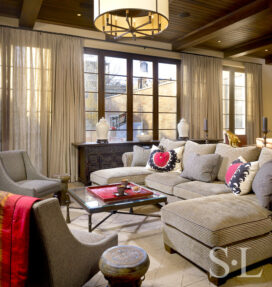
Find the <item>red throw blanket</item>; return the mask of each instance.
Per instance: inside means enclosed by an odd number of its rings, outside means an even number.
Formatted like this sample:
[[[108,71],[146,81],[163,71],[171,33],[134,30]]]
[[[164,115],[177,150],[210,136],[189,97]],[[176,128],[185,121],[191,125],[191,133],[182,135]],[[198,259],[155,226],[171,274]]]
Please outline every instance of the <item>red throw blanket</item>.
[[[0,191],[0,256],[1,260],[0,271],[0,287],[20,287],[25,285],[27,277],[28,267],[29,232],[30,218],[30,213],[33,203],[39,199],[31,197]]]

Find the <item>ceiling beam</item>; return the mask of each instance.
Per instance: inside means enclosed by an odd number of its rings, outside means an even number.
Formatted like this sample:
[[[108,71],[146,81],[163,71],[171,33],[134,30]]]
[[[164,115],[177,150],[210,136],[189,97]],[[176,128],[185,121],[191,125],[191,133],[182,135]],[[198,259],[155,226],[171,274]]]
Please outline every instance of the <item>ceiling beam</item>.
[[[247,42],[233,47],[225,50],[224,52],[224,56],[225,58],[230,57],[240,57],[248,55],[258,51],[261,49],[266,47],[267,46],[272,44],[272,33],[267,35],[266,35]]]
[[[267,64],[268,66],[268,64],[272,65],[272,55],[268,55],[270,56],[265,57],[265,64]]]
[[[20,26],[23,27],[33,28],[36,20],[38,17],[39,13],[43,0],[24,0],[23,3],[22,7],[21,12],[19,23]]]
[[[234,24],[236,24],[241,21],[258,13],[265,11],[272,8],[271,0],[255,0],[255,1],[236,10],[197,29],[189,33],[175,41],[173,45],[174,50],[178,51],[183,50],[187,48],[195,46],[208,40],[214,37],[223,30]]]

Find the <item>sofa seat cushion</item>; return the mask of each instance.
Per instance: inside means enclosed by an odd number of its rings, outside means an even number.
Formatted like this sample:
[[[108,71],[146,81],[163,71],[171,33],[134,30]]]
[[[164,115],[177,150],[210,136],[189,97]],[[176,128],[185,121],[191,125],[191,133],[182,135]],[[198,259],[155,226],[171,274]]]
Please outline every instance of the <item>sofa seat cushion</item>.
[[[27,188],[25,189],[33,190],[33,196],[41,197],[49,194],[61,191],[62,189],[61,183],[53,180],[52,181],[48,180],[25,180],[17,182],[22,188]]]
[[[224,246],[240,241],[259,236],[271,232],[272,226],[271,216],[272,212],[260,206],[256,200],[252,200],[252,195],[247,195],[239,197],[232,194],[224,194],[192,199],[169,204],[162,208],[162,221],[167,224],[194,238],[209,247]]]
[[[212,182],[214,183],[209,183],[197,181],[190,181],[192,182],[187,182],[176,185],[173,190],[173,194],[178,197],[184,199],[190,199],[199,197],[215,195],[219,194],[223,194],[231,192],[231,190],[222,182],[218,181]]]
[[[120,167],[118,168],[104,169],[96,171],[91,173],[91,182],[99,185],[103,185],[120,182],[121,180],[125,178],[132,182],[139,184],[144,184],[146,176],[152,173],[152,171],[148,170],[144,167]]]
[[[166,173],[154,173],[150,175],[147,176],[145,180],[145,185],[150,188],[163,192],[167,194],[173,195],[173,189],[176,185],[184,182],[188,182],[189,180],[180,176],[180,173],[174,172],[170,172]]]

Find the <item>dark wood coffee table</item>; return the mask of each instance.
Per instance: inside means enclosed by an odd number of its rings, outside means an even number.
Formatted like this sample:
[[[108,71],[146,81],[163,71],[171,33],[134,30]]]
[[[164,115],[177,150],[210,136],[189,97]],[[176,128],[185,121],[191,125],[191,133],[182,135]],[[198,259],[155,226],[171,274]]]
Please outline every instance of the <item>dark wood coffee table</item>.
[[[69,189],[68,194],[79,204],[81,208],[85,209],[88,213],[88,218],[89,222],[88,226],[89,228],[89,233],[100,225],[111,216],[116,213],[121,214],[129,214],[134,215],[156,217],[160,217],[160,215],[154,214],[148,214],[134,213],[133,208],[138,206],[149,205],[156,205],[162,203],[167,204],[167,196],[163,195],[158,192],[152,191],[152,195],[145,198],[122,200],[115,202],[104,202],[88,192],[87,187],[83,187],[81,188]],[[93,227],[92,224],[92,215],[96,213],[100,213],[102,212],[109,212],[109,214]],[[67,218],[70,219],[69,209],[71,208],[69,202],[67,202]],[[129,208],[129,212],[121,211],[120,210]],[[147,189],[146,187],[143,188]]]

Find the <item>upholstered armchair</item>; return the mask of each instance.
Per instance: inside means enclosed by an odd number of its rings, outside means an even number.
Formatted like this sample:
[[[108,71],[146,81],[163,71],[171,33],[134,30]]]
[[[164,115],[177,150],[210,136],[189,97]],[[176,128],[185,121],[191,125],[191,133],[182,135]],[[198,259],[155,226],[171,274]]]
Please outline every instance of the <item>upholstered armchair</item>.
[[[39,197],[43,197],[47,195],[60,192],[62,190],[62,186],[60,180],[56,179],[52,179],[44,176],[38,172],[32,164],[28,155],[26,151],[6,151],[4,152],[0,152],[0,190],[7,191],[12,193],[25,195],[30,196]]]
[[[27,287],[65,287],[69,286],[73,287],[77,287],[81,286],[87,282],[99,271],[98,262],[103,252],[107,249],[118,244],[117,234],[104,236],[82,230],[70,230],[67,225],[61,212],[57,199],[52,198],[39,201],[33,205],[33,214],[31,224],[30,244],[29,273]]]

